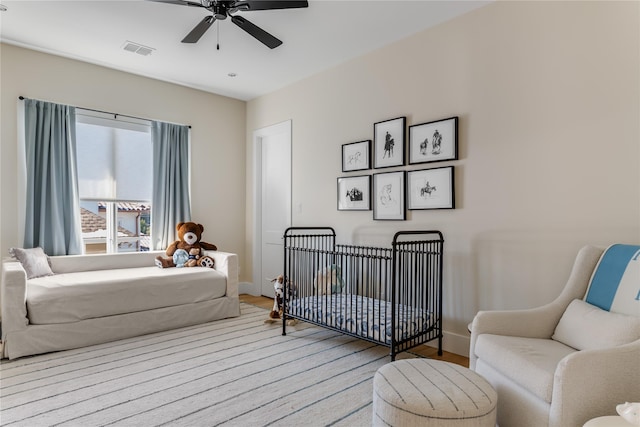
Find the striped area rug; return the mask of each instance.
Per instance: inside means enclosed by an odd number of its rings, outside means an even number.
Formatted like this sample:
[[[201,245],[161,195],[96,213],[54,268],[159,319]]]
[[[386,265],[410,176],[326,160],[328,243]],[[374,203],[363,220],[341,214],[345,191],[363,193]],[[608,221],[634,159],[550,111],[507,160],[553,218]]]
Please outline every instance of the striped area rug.
[[[288,328],[286,337],[281,335],[281,323],[264,324],[268,310],[241,303],[242,313],[240,317],[116,342],[2,362],[0,366],[0,425],[5,426],[195,426],[278,426],[368,426],[371,422],[373,376],[378,368],[389,362],[388,349],[303,323]],[[399,358],[413,357],[405,352]]]

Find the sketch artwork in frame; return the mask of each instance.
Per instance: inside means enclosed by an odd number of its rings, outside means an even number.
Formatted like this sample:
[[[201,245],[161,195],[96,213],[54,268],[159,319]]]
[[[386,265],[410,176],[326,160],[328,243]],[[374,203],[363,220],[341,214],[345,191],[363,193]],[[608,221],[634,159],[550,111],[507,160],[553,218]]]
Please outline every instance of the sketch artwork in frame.
[[[399,171],[397,172],[379,173],[373,175],[373,216],[374,220],[405,220],[406,216],[405,203],[405,171]]]
[[[363,141],[357,142],[342,145],[342,171],[347,172],[370,169],[370,150],[371,140],[367,140]]]
[[[371,194],[370,187],[371,179],[369,175],[364,176],[342,177],[337,178],[337,208],[339,211],[344,210],[370,210],[371,208],[370,202],[371,198]]]
[[[451,118],[409,126],[409,164],[454,160],[458,160],[458,117],[451,117]]]
[[[397,166],[401,166],[405,164],[404,148],[405,142],[406,117],[399,117],[397,118],[375,123],[374,126],[374,168],[380,168]]]
[[[454,180],[454,166],[412,171],[407,171],[408,203],[408,210],[431,209],[455,209]]]

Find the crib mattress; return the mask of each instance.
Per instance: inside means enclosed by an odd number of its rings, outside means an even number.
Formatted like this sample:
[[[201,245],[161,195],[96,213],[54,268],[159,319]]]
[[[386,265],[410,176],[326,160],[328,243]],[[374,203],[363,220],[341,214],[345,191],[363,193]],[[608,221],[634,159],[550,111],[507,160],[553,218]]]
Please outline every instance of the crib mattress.
[[[320,295],[294,299],[288,304],[288,312],[292,315],[357,335],[362,337],[391,345],[392,330],[391,321],[392,312],[390,302],[380,300],[358,295],[337,294]],[[430,311],[404,305],[398,304],[396,310],[395,341],[403,340],[427,331],[435,324],[435,318]]]

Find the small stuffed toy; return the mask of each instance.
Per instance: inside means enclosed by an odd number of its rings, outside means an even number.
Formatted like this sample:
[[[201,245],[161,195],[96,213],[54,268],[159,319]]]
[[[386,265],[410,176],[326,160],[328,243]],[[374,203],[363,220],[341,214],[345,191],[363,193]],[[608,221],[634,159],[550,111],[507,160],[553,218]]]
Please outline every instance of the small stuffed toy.
[[[328,295],[342,292],[343,286],[341,268],[334,264],[322,269],[318,270],[314,279],[313,285],[318,295]]]
[[[165,251],[168,258],[160,256],[156,257],[155,263],[158,267],[165,268],[176,266],[173,260],[174,253],[179,249],[186,251],[188,256],[192,258],[185,262],[185,266],[196,266],[198,259],[201,255],[201,250],[217,250],[217,247],[213,244],[201,241],[201,237],[204,230],[203,225],[192,222],[179,222],[176,227],[179,239],[170,244]]]
[[[174,253],[172,257],[172,261],[174,266],[180,268],[185,267],[186,264],[189,260],[189,254],[183,249],[179,249],[174,252]]]
[[[197,260],[197,266],[202,267],[211,268],[215,268],[215,262],[213,258],[209,256],[206,255],[201,257]]]
[[[185,263],[185,267],[194,267],[198,265],[198,261],[200,258],[201,251],[199,247],[192,247],[189,251],[188,255],[188,259]]]
[[[266,323],[273,323],[280,319],[284,313],[284,287],[285,287],[283,275],[280,275],[270,281],[274,283],[274,290],[275,292],[273,308],[269,314],[269,318],[264,321]],[[291,300],[293,291],[293,286],[291,286],[291,282],[287,281],[287,300]],[[287,325],[294,325],[297,323],[295,319],[288,318]]]
[[[273,307],[269,315],[270,319],[280,319],[283,312],[284,292],[284,280],[282,275],[280,275],[271,281],[274,283],[274,292],[275,290],[274,303]]]

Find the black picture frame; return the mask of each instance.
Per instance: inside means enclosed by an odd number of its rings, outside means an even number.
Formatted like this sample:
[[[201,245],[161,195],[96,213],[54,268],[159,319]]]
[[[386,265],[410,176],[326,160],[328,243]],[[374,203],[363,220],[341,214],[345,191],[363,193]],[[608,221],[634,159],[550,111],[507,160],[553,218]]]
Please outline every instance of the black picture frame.
[[[372,193],[373,201],[373,220],[406,220],[405,197],[405,171],[392,172],[378,173],[373,175],[373,189]]]
[[[405,116],[374,123],[374,138],[373,142],[374,148],[374,169],[398,166],[403,166],[405,162],[404,150],[406,141],[406,118]]]
[[[407,174],[407,187],[408,201],[407,206],[408,210],[445,209],[455,209],[454,172],[454,166],[448,166],[446,167],[408,171]]]
[[[371,140],[365,140],[363,141],[355,142],[342,145],[342,172],[350,172],[354,171],[367,170],[371,168]]]
[[[371,210],[371,175],[361,175],[363,176],[341,177],[337,178],[337,211],[366,211]]]
[[[414,164],[452,160],[458,160],[458,116],[448,118],[409,126],[409,165]]]

